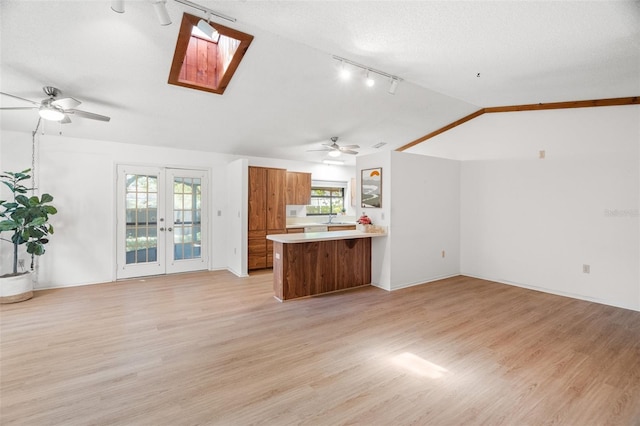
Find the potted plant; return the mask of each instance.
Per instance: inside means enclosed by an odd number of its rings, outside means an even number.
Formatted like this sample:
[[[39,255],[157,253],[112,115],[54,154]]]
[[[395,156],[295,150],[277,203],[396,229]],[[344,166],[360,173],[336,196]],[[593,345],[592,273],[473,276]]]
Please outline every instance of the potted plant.
[[[13,200],[0,200],[0,235],[7,233],[11,234],[10,238],[0,238],[3,242],[8,242],[13,245],[12,272],[0,276],[0,303],[10,303],[30,299],[33,295],[33,286],[30,271],[18,272],[18,253],[20,245],[25,245],[27,253],[38,256],[45,253],[45,246],[49,241],[48,236],[54,232],[53,226],[48,223],[49,216],[57,213],[56,208],[48,204],[54,198],[50,195],[45,193],[40,198],[35,195],[29,197],[25,195],[31,188],[27,188],[22,182],[31,178],[30,173],[31,169],[27,169],[21,172],[5,172],[0,175],[0,181],[9,188],[13,196]],[[33,260],[30,268],[33,270]]]
[[[363,232],[370,232],[371,227],[372,223],[371,219],[365,214],[361,214],[363,215],[356,221],[357,225],[356,224],[356,229],[359,230]]]

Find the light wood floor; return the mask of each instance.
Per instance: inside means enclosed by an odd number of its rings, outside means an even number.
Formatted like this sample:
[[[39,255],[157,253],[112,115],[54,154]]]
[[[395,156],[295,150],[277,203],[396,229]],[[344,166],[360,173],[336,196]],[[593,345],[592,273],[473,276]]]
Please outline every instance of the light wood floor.
[[[226,272],[206,272],[38,292],[30,302],[1,306],[0,397],[0,424],[5,425],[346,425],[501,425],[640,425],[640,313],[464,277],[454,278],[390,293],[371,287],[319,297],[280,303],[272,298],[271,273],[260,273],[242,280]]]

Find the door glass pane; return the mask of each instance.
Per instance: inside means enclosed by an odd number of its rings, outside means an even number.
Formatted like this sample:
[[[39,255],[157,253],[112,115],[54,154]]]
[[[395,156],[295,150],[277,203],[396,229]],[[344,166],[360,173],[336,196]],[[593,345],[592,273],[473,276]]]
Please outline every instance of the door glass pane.
[[[174,194],[174,219],[180,219],[174,221],[174,259],[178,260],[193,259],[200,258],[201,254],[200,250],[201,238],[200,228],[193,225],[200,225],[201,209],[201,180],[198,178],[179,178],[175,177],[173,182]]]
[[[126,174],[126,192],[125,196],[126,204],[126,263],[131,264],[153,262],[157,261],[157,186],[157,176]]]

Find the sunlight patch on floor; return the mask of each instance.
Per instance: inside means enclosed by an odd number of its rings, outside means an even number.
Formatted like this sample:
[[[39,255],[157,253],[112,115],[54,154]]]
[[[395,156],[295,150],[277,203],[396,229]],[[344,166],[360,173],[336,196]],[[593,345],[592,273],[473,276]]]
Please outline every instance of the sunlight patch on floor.
[[[418,376],[434,379],[443,377],[448,371],[447,369],[424,359],[410,352],[405,352],[391,358],[392,363]]]

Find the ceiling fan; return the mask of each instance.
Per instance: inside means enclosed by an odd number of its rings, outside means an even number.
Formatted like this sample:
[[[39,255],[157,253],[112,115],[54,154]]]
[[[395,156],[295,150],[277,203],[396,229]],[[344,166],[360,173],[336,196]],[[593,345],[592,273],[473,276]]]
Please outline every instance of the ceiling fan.
[[[51,86],[44,86],[43,89],[48,98],[38,102],[23,98],[17,96],[2,92],[0,94],[33,104],[33,106],[27,107],[1,107],[0,110],[38,110],[39,116],[46,120],[53,121],[57,121],[63,124],[71,123],[70,115],[73,115],[90,119],[108,122],[110,117],[76,109],[74,109],[82,103],[72,97],[58,98],[62,93],[59,89]]]
[[[325,143],[323,144],[325,147],[321,149],[308,150],[308,152],[317,151],[328,151],[328,155],[333,156],[339,156],[341,153],[355,155],[359,153],[353,149],[360,149],[359,145],[347,145],[341,146],[337,144],[338,137],[330,137],[331,143]]]

